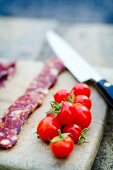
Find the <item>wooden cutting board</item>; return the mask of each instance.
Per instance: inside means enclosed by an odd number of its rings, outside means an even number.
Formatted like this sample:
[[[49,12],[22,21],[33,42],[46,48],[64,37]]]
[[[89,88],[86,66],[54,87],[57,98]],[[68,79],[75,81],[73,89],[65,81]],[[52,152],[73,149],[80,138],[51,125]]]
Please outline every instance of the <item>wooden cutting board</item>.
[[[45,112],[51,107],[49,103],[53,98],[53,94],[56,90],[64,88],[71,89],[74,84],[78,82],[74,79],[68,71],[66,71],[60,75],[56,84],[50,91],[46,97],[43,105],[32,114],[27,121],[23,126],[22,131],[20,132],[18,141],[16,145],[12,149],[8,150],[0,150],[0,170],[66,170],[90,170],[94,160],[102,137],[106,116],[106,111],[107,107],[104,101],[96,90],[92,86],[92,93],[91,98],[93,102],[92,110],[93,120],[91,124],[90,129],[87,133],[87,140],[90,143],[85,143],[80,146],[75,145],[75,149],[71,155],[66,159],[58,159],[53,156],[48,145],[38,138],[36,134],[35,135],[37,125],[40,120],[45,116]],[[25,90],[36,75],[40,73],[44,64],[40,62],[30,61],[18,61],[17,68],[16,72],[12,79],[8,80],[4,89],[0,89],[0,118],[8,107],[14,102],[16,98],[23,94]]]

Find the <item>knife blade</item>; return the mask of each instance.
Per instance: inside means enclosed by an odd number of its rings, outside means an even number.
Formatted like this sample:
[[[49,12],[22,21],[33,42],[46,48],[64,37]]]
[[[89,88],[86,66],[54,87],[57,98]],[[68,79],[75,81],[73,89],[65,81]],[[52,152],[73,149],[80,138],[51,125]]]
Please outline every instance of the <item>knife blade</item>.
[[[63,62],[66,67],[71,73],[71,74],[81,82],[94,81],[96,84],[98,88],[101,93],[105,98],[108,103],[113,109],[113,85],[111,85],[108,81],[104,79],[93,69],[91,65],[87,62],[71,47],[70,46],[67,42],[56,33],[54,31],[50,30],[51,31],[48,31],[46,35],[47,37],[47,39],[51,47],[55,53]]]

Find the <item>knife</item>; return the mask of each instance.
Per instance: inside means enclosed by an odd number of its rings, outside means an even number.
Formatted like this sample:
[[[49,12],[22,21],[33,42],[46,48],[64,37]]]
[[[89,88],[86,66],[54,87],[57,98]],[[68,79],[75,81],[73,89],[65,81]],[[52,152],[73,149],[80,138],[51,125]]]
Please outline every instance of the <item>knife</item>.
[[[47,39],[51,47],[55,53],[63,62],[66,67],[71,73],[79,82],[89,82],[87,81],[95,82],[95,83],[98,88],[97,88],[101,93],[104,97],[108,103],[113,109],[113,85],[111,85],[108,81],[104,79],[93,69],[91,65],[84,60],[77,52],[68,45],[68,43],[56,33],[53,31],[51,30],[46,33],[46,35]]]

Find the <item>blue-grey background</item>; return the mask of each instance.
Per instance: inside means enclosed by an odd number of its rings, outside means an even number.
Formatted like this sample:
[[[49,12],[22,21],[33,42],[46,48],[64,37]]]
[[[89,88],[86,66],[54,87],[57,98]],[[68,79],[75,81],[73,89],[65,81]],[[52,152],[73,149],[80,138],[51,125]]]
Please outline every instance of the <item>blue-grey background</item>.
[[[51,18],[59,20],[66,22],[92,22],[109,23],[113,23],[113,0],[0,0],[0,16],[9,16],[28,17],[34,17],[47,18]]]

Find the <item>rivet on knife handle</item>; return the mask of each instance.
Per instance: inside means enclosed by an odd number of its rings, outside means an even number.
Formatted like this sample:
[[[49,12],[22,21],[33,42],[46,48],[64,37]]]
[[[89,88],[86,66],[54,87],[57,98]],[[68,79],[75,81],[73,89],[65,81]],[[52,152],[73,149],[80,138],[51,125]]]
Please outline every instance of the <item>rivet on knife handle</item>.
[[[113,109],[113,85],[112,85],[107,81],[103,79],[103,80],[98,81],[97,84],[97,85],[101,91],[104,96],[106,100],[110,105]]]

